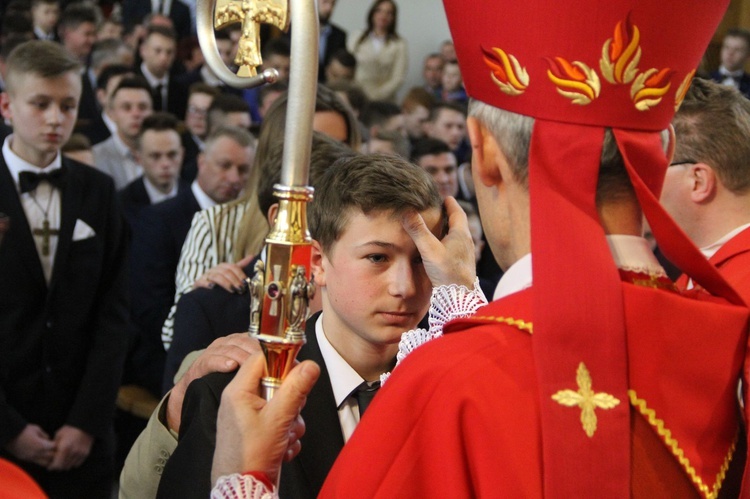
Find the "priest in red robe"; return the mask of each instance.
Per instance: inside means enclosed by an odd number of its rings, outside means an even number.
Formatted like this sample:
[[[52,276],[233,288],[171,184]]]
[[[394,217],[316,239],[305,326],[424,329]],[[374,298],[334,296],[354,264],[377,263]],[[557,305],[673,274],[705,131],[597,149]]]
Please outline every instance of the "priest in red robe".
[[[505,272],[491,303],[446,325],[436,339],[416,349],[394,370],[330,473],[321,497],[718,497],[733,461],[741,422],[736,395],[746,346],[748,311],[739,295],[701,254],[658,203],[672,144],[666,131],[728,2],[696,0],[576,0],[476,1],[444,0],[467,92],[472,97],[468,130],[472,145],[472,173],[486,237]],[[451,233],[442,241],[428,238],[418,218],[406,220],[435,284],[461,276],[450,291],[459,295],[456,284],[471,285],[471,278],[456,269],[464,246],[455,242],[465,230],[461,216],[451,209]],[[679,291],[654,259],[641,235],[644,214],[663,252],[699,285],[694,291]]]

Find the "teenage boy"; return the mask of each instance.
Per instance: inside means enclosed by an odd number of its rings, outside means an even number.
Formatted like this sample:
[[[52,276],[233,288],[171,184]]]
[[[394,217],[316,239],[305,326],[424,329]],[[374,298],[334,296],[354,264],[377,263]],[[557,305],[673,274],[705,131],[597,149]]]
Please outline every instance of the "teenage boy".
[[[0,250],[0,456],[21,465],[53,497],[110,497],[113,470],[112,417],[126,346],[127,302],[125,276],[125,243],[122,218],[117,206],[113,182],[108,176],[60,155],[60,149],[72,133],[81,89],[80,66],[58,43],[34,40],[17,47],[8,59],[7,91],[0,100],[3,116],[13,121],[14,133],[5,140],[0,161],[0,211],[11,219]]]
[[[431,286],[414,243],[401,226],[401,215],[407,210],[420,211],[433,233],[438,234],[442,226],[441,201],[435,184],[422,169],[401,159],[388,156],[357,156],[332,165],[317,186],[315,202],[310,205],[310,228],[315,240],[313,244],[312,269],[322,300],[322,313],[307,320],[307,341],[298,358],[315,360],[321,367],[321,377],[309,397],[302,414],[307,426],[300,455],[285,465],[281,475],[281,497],[315,497],[336,457],[358,423],[368,395],[373,395],[381,375],[393,367],[399,339],[404,331],[414,328],[427,311]],[[162,497],[207,497],[211,487],[210,471],[216,431],[216,415],[222,390],[234,375],[212,374],[192,384],[188,390],[183,410],[179,444],[164,470],[159,491]]]
[[[58,0],[33,0],[31,3],[31,13],[34,35],[37,39],[44,40],[55,41],[55,28],[60,16],[60,6]]]

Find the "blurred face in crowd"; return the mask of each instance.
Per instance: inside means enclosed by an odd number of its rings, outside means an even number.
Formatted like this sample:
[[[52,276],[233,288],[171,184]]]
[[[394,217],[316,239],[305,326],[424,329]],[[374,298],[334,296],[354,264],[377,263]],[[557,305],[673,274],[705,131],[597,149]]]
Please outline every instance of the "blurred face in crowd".
[[[155,187],[163,193],[169,193],[174,188],[181,169],[183,158],[183,149],[179,135],[175,130],[146,130],[139,139],[138,159],[143,169],[144,177]]]
[[[123,25],[110,21],[104,21],[99,28],[97,35],[97,40],[99,41],[107,39],[121,39],[123,32]]]
[[[395,17],[395,9],[393,4],[388,0],[386,0],[379,3],[375,9],[372,16],[372,21],[373,27],[376,33],[381,34],[386,34],[394,21]]]
[[[456,150],[464,138],[466,131],[466,120],[464,116],[461,112],[451,109],[441,109],[434,122],[428,122],[426,125],[426,131],[429,136],[446,142],[452,150]]]
[[[144,89],[138,88],[121,88],[113,95],[111,106],[111,117],[117,126],[118,134],[122,140],[128,143],[135,141],[139,133],[142,122],[146,117],[152,113],[152,105],[151,94]]]
[[[331,83],[343,81],[350,82],[354,79],[354,68],[345,66],[335,59],[332,59],[326,67],[325,70],[326,82],[330,84]]]
[[[448,196],[456,196],[458,192],[457,161],[453,153],[441,153],[439,154],[430,154],[422,156],[417,160],[417,164],[430,174],[438,186],[439,192],[442,199],[444,199]]]
[[[423,76],[425,84],[431,88],[436,88],[440,86],[444,64],[443,59],[439,57],[429,57],[425,59],[423,70]]]
[[[75,27],[68,27],[62,30],[61,37],[63,45],[70,54],[80,60],[85,61],[90,53],[93,45],[96,40],[96,28],[94,24],[89,22],[83,22]]]
[[[198,157],[198,173],[197,178],[200,188],[215,202],[220,204],[236,199],[244,187],[254,160],[254,151],[252,147],[244,147],[229,136],[220,136],[208,144],[206,148]]]
[[[409,111],[405,111],[403,115],[404,117],[404,125],[409,137],[414,139],[423,137],[425,124],[428,122],[429,114],[429,110],[424,106],[420,105],[416,105]]]
[[[31,10],[33,25],[47,33],[52,33],[59,19],[60,13],[60,9],[58,3],[55,2],[51,3],[41,2],[32,6]]]
[[[231,67],[234,63],[233,60],[234,48],[231,39],[217,39],[216,41],[218,52],[222,60],[227,67]]]
[[[335,6],[336,0],[318,0],[318,9],[319,19],[322,25],[323,24],[327,23],[330,17]]]
[[[185,125],[191,134],[203,139],[207,136],[207,113],[213,99],[211,95],[198,92],[191,94],[188,100],[188,105],[185,118]]]
[[[174,40],[158,33],[153,33],[147,38],[146,38],[141,46],[140,54],[149,72],[153,74],[156,78],[162,78],[166,76],[173,63],[175,57],[176,45]]]
[[[279,81],[288,82],[290,69],[290,58],[279,54],[274,54],[263,59],[263,69],[276,69],[279,74]]]
[[[459,90],[462,84],[462,79],[459,67],[457,63],[446,63],[443,69],[442,80],[442,86],[444,91],[449,92]]]
[[[456,61],[457,59],[454,44],[450,41],[445,41],[441,46],[441,55],[444,61]]]
[[[720,54],[722,64],[728,71],[736,71],[743,68],[747,59],[750,54],[750,48],[742,37],[726,36],[723,42]]]

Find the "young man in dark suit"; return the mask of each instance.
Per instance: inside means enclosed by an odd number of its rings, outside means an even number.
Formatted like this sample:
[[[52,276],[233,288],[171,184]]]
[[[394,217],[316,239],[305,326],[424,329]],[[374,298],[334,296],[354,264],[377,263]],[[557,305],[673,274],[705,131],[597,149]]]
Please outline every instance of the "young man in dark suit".
[[[110,497],[113,468],[112,415],[126,347],[127,303],[125,273],[126,249],[122,217],[116,202],[113,181],[104,174],[61,156],[59,151],[72,132],[81,90],[79,65],[59,44],[36,40],[19,46],[8,59],[7,93],[2,95],[2,115],[13,122],[15,132],[4,141],[0,163],[0,211],[8,216],[10,225],[0,248],[0,442],[0,454],[25,468],[52,497]]]
[[[745,70],[745,66],[750,56],[750,31],[743,28],[733,28],[728,30],[723,39],[720,55],[721,61],[721,65],[716,71],[712,72],[710,76],[713,81],[736,88],[746,97],[750,99],[750,75]]]
[[[423,215],[428,227],[438,235],[442,228],[441,201],[435,185],[422,169],[403,160],[387,156],[354,156],[334,163],[318,182],[315,199],[310,209],[310,228],[314,238],[312,268],[322,301],[322,313],[307,320],[307,342],[297,358],[315,360],[321,367],[321,377],[313,389],[301,414],[306,423],[301,452],[295,460],[285,464],[281,474],[281,497],[315,497],[335,459],[356,426],[383,373],[393,367],[400,337],[404,331],[414,328],[427,311],[431,287],[415,246],[401,225],[400,216],[404,210],[415,210]],[[193,383],[186,394],[178,446],[164,469],[158,497],[205,497],[211,489],[210,471],[215,438],[216,413],[222,391],[233,375],[212,374]]]
[[[177,130],[178,120],[169,113],[158,112],[144,118],[137,140],[137,159],[143,170],[143,174],[134,180],[119,193],[125,217],[131,227],[135,226],[142,210],[148,206],[173,198],[181,191],[188,189],[188,183],[179,178],[184,154],[180,136]]]
[[[167,111],[178,117],[184,116],[187,99],[187,90],[177,79],[173,72],[177,46],[177,37],[173,28],[165,26],[152,25],[148,27],[139,52],[142,62],[138,68],[138,73],[142,75],[147,81],[152,90],[153,98],[153,108],[157,111]]]

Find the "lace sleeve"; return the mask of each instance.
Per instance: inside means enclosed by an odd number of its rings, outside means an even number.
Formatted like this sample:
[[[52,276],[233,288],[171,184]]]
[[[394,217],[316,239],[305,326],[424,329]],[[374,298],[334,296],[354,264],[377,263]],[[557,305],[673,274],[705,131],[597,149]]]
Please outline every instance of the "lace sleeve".
[[[278,494],[271,490],[262,481],[251,475],[236,473],[220,477],[211,492],[211,499],[278,499]]]
[[[440,286],[433,288],[429,312],[429,331],[420,328],[403,333],[399,345],[396,367],[413,351],[420,346],[441,336],[445,324],[453,319],[471,316],[479,308],[488,302],[480,286],[477,277],[471,290],[465,286],[453,284]],[[388,378],[391,373],[383,373],[381,377],[381,386]]]

